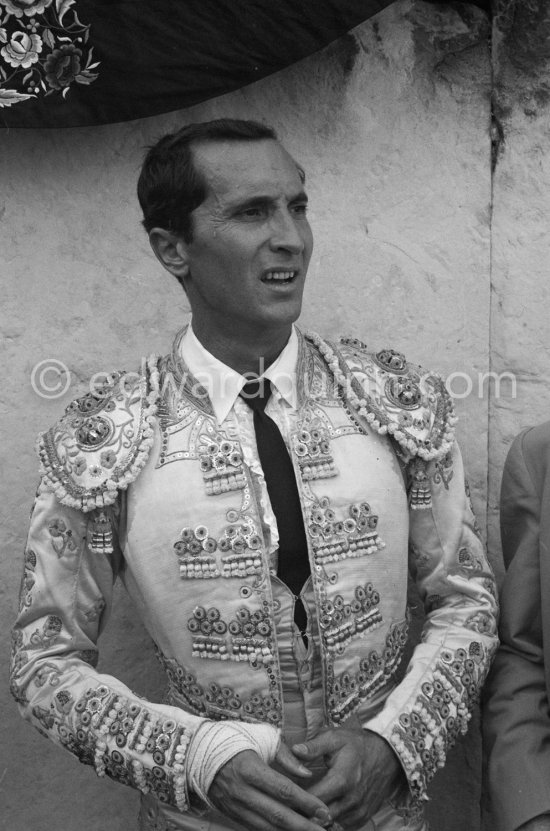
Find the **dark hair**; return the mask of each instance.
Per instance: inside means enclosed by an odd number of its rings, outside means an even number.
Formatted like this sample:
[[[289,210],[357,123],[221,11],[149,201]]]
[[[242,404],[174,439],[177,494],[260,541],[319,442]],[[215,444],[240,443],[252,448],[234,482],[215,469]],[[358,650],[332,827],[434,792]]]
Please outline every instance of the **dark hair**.
[[[192,150],[194,144],[221,141],[238,141],[277,140],[277,135],[271,127],[252,120],[220,119],[211,121],[189,124],[174,133],[166,135],[149,149],[143,163],[137,186],[138,198],[144,215],[143,226],[148,233],[154,226],[181,234],[186,242],[192,241],[192,228],[191,213],[206,199],[206,183],[195,165]]]

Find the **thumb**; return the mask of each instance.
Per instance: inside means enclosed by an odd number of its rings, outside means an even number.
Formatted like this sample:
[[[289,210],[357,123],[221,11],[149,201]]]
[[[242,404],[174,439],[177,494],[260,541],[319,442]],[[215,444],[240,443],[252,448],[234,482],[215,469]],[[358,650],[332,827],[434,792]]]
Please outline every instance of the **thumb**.
[[[287,746],[282,742],[281,742],[275,758],[275,760],[282,769],[287,773],[295,776],[304,777],[309,777],[312,775],[310,770],[303,765],[293,754]]]
[[[323,736],[319,736],[310,741],[293,745],[292,748],[293,753],[297,756],[306,759],[314,759],[327,753],[328,749],[326,740]]]

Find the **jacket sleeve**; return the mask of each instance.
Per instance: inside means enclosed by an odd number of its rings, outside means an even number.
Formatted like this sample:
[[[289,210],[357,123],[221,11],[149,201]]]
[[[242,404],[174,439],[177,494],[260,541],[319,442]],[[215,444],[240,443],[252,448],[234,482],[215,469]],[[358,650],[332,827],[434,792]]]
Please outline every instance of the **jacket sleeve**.
[[[458,734],[466,732],[472,706],[478,697],[497,644],[497,606],[495,581],[481,542],[466,487],[460,452],[455,442],[444,456],[428,462],[417,457],[410,460],[407,467],[410,509],[410,568],[425,607],[426,615],[421,641],[414,650],[404,679],[389,696],[381,713],[363,726],[378,733],[390,743],[401,760],[413,796],[426,800],[426,787],[437,769],[443,766],[448,749],[453,745]]]
[[[274,758],[279,742],[278,730],[267,725],[211,722],[174,707],[145,701],[114,677],[96,672],[97,640],[108,617],[119,556],[116,544],[116,506],[85,513],[65,505],[42,482],[34,507],[25,555],[19,614],[14,626],[11,689],[23,715],[45,736],[74,754],[81,762],[94,766],[95,772],[154,795],[184,811],[193,795],[205,799],[211,781],[223,763],[242,750],[255,750],[266,763]]]
[[[513,831],[528,820],[550,811],[550,718],[544,664],[541,611],[540,557],[543,552],[539,535],[541,498],[525,459],[525,445],[529,438],[529,431],[515,439],[507,459],[503,477],[501,499],[501,518],[503,551],[507,571],[501,594],[502,613],[500,629],[501,644],[488,682],[483,724],[486,742],[491,800],[502,831]],[[538,455],[544,449],[538,446]]]

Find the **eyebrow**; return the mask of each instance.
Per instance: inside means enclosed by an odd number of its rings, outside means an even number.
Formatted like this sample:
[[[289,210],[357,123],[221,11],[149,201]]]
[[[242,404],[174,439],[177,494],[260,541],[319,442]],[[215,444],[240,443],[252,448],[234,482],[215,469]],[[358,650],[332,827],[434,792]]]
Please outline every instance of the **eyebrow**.
[[[230,211],[239,210],[244,210],[249,208],[260,207],[271,204],[277,201],[277,199],[268,195],[258,195],[229,205],[228,207]],[[308,203],[308,197],[305,191],[301,191],[288,199],[288,204],[299,202]]]

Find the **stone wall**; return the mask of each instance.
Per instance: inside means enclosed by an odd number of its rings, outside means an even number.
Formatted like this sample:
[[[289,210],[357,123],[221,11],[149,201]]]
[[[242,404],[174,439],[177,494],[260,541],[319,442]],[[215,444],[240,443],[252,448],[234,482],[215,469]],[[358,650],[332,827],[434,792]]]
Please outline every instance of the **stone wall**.
[[[488,22],[480,10],[462,3],[445,6],[401,0],[332,45],[295,66],[240,91],[186,111],[127,124],[60,131],[0,131],[0,213],[3,295],[1,328],[6,374],[1,395],[4,434],[0,449],[3,477],[0,603],[5,656],[14,615],[28,512],[37,478],[33,441],[85,387],[94,371],[136,367],[140,355],[169,348],[171,336],[189,317],[179,285],[157,266],[141,228],[134,190],[143,148],[164,133],[190,121],[230,115],[268,120],[307,171],[315,242],[302,323],[328,336],[353,332],[375,348],[390,345],[429,368],[450,374],[461,420],[459,431],[478,515],[485,521],[488,464],[491,459],[492,554],[499,570],[494,518],[498,473],[508,441],[521,423],[545,416],[541,380],[548,372],[544,349],[545,241],[542,229],[550,172],[544,149],[549,127],[544,84],[530,95],[529,79],[545,77],[542,69],[522,68],[522,85],[508,98],[507,51],[500,52],[498,101],[503,107],[493,142],[499,151],[495,180],[495,225],[491,236],[491,109],[492,75]],[[2,662],[0,695],[3,717],[0,729],[0,827],[10,831],[121,831],[133,828],[138,798],[131,790],[100,780],[21,721],[7,692],[7,664]],[[436,829],[475,831],[479,828],[480,764],[479,738],[476,726],[435,779],[429,811]],[[163,684],[146,638],[123,591],[116,589],[115,612],[102,639],[102,670],[117,674],[138,692],[159,698]],[[511,369],[521,377],[521,397],[514,400],[503,386],[497,397],[485,373]],[[57,376],[32,371],[41,361],[61,361],[69,371],[56,380],[69,383],[64,395],[48,394]]]

